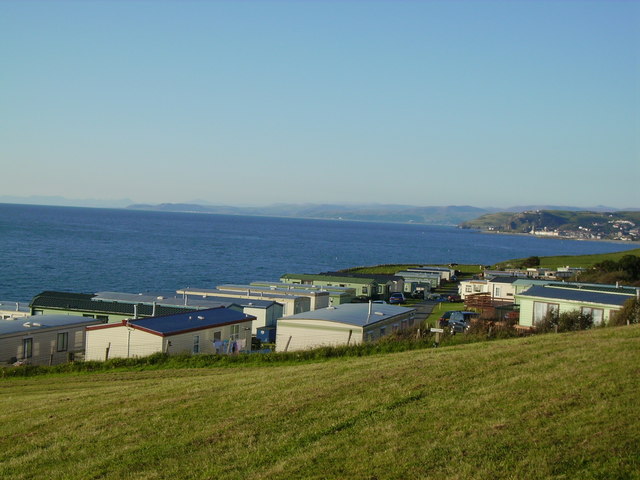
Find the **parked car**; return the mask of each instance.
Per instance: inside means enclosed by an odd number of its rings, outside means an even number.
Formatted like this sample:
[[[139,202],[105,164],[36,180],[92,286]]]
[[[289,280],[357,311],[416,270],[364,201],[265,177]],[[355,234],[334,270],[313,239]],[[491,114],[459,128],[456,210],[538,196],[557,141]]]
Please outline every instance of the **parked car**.
[[[449,295],[447,298],[449,302],[460,302],[461,300],[461,296],[457,294],[453,294],[455,295]]]
[[[473,319],[479,318],[480,314],[476,312],[470,311],[454,311],[451,315],[450,321],[462,321],[468,323]]]
[[[465,320],[450,320],[449,323],[448,327],[450,328],[450,332],[453,336],[457,333],[464,333],[469,329],[470,325],[469,323],[464,321]]]
[[[439,327],[442,328],[447,327],[449,324],[449,320],[451,316],[456,311],[445,311],[439,320]]]
[[[418,288],[416,288],[412,293],[412,298],[418,299],[422,299],[426,298],[425,296],[425,292],[424,288],[420,287]]]
[[[405,298],[403,293],[401,292],[395,292],[390,295],[389,299],[389,303],[392,304],[401,304],[405,302]]]
[[[465,311],[454,311],[450,316],[448,324],[451,330],[451,334],[461,333],[465,333],[469,329],[472,319],[479,318],[479,314],[477,312]]]
[[[444,328],[450,326],[455,322],[459,323],[470,324],[471,320],[480,316],[477,312],[465,311],[445,311],[439,320],[439,324],[440,328]]]
[[[442,295],[433,293],[426,295],[426,299],[430,301],[441,302],[445,301],[445,299]]]

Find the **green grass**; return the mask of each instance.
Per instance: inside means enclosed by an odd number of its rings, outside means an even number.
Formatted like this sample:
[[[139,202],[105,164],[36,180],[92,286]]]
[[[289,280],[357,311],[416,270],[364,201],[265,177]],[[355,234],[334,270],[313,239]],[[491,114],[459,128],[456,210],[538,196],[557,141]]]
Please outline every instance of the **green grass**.
[[[465,304],[462,302],[455,302],[451,303],[447,302],[441,302],[436,305],[431,313],[424,322],[426,327],[428,326],[433,327],[438,327],[438,321],[444,312],[449,311],[466,311]]]
[[[605,260],[619,261],[624,255],[633,255],[640,256],[640,249],[632,249],[619,252],[599,254],[572,256],[556,256],[540,257],[540,267],[547,268],[554,268],[565,266],[588,268]],[[501,262],[494,267],[498,268],[505,267],[509,265],[518,265],[525,259],[514,259],[505,262]]]
[[[366,266],[359,267],[355,267],[342,270],[340,271],[345,273],[368,274],[387,274],[392,275],[400,271],[404,270],[408,268],[414,268],[420,265],[412,264],[388,264],[384,265]]]
[[[421,266],[422,265],[410,264],[390,264],[388,265],[383,265],[356,267],[342,270],[342,272],[348,273],[369,274],[390,274],[392,275],[400,271]],[[482,272],[482,266],[478,265],[466,265],[461,264],[451,267],[459,271],[464,275],[470,275],[477,274]],[[433,266],[447,267],[450,265],[438,265],[434,264]]]
[[[640,419],[636,412],[640,389],[640,327],[633,326],[557,335],[548,335],[366,357],[353,357],[295,365],[255,366],[50,375],[0,379],[0,477],[15,479],[156,479],[172,478],[279,479],[302,478],[406,479],[413,478],[640,479]]]

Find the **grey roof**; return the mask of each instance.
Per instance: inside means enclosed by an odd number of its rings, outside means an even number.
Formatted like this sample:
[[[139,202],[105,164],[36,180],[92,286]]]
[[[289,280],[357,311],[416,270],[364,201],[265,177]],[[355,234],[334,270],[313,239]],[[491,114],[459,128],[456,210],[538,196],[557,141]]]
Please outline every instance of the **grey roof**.
[[[518,295],[518,297],[533,297],[587,303],[621,306],[628,300],[635,295],[597,292],[582,289],[568,288],[562,288],[550,286],[539,286],[537,285]]]
[[[562,288],[570,288],[596,291],[606,293],[622,293],[632,295],[636,295],[636,293],[639,289],[639,287],[627,286],[618,286],[611,284],[584,283],[574,282],[570,283],[561,281],[552,280],[519,279],[514,282],[515,285],[545,285]]]
[[[339,275],[317,274],[298,274],[286,273],[280,277],[281,281],[283,279],[291,280],[289,279],[298,279],[302,281],[328,281],[349,284],[368,285],[377,283],[375,279],[372,276],[360,277],[349,276],[345,274]]]
[[[193,307],[193,309],[207,309],[219,307],[229,307],[234,304],[240,303],[228,300],[238,300],[232,299],[192,297],[188,297],[186,304],[183,296],[170,296],[158,295],[149,293],[145,294],[135,294],[120,292],[110,292],[106,291],[96,293],[92,300],[95,301],[109,301],[130,304],[142,304],[151,305],[155,303],[157,305],[177,307]]]
[[[402,271],[396,272],[396,276],[403,278],[406,277],[416,277],[439,278],[440,276],[439,272],[425,271],[406,270]]]
[[[288,298],[290,299],[301,298],[301,295],[289,294],[285,291],[276,291],[272,292],[262,291],[255,291],[255,294],[248,295],[244,292],[239,291],[235,292],[227,290],[194,288],[187,288],[176,291],[180,294],[185,293],[189,295],[189,299],[193,298],[193,296],[204,296],[201,294],[209,294],[213,296],[217,299],[226,295],[230,295],[234,294],[254,297],[260,297],[260,299],[271,299],[277,302],[277,299]],[[239,299],[232,297],[227,297],[227,298],[237,300]],[[254,302],[253,298],[250,302]]]
[[[298,289],[315,291],[320,290],[327,291],[331,293],[350,293],[354,291],[355,287],[351,287],[329,286],[294,283],[290,283],[271,281],[255,281],[250,284],[252,286],[274,286],[279,289]]]
[[[329,292],[315,289],[295,288],[282,287],[280,288],[273,286],[245,285],[231,284],[218,285],[217,290],[228,291],[241,292],[245,291],[253,293],[255,292],[274,293],[288,293],[301,296],[328,296]]]
[[[294,319],[315,320],[320,320],[348,324],[358,326],[363,326],[392,318],[392,317],[406,314],[415,311],[415,309],[385,304],[371,304],[371,316],[369,312],[370,305],[366,303],[352,304],[347,303],[332,307],[325,308],[293,315],[281,318],[284,320]]]
[[[174,296],[170,297],[158,296],[151,294],[144,295],[140,294],[132,294],[117,292],[98,292],[94,298],[95,300],[113,301],[127,303],[142,303],[149,304],[156,303],[157,305],[183,307],[191,307],[198,310],[222,307],[230,308],[234,306],[241,307],[264,308],[268,308],[278,302],[268,300],[259,300],[225,297],[211,297],[201,298],[203,296],[187,295],[186,302],[184,296]]]
[[[95,324],[103,322],[92,318],[84,317],[78,315],[62,315],[52,314],[50,315],[40,315],[21,317],[16,319],[0,320],[0,335],[17,334],[25,334],[51,328],[71,327],[86,324]]]
[[[408,271],[432,271],[449,272],[453,272],[454,270],[450,268],[446,267],[428,266],[420,266],[422,267],[417,267],[407,268]]]

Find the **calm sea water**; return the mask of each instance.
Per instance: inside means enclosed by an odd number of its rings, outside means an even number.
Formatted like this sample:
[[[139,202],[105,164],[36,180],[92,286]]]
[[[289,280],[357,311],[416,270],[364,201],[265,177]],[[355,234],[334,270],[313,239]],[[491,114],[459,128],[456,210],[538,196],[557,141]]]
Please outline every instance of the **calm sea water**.
[[[492,235],[449,227],[380,223],[197,214],[0,204],[0,245],[2,272],[0,279],[0,300],[27,301],[43,290],[56,290],[89,293],[106,290],[130,292],[174,292],[177,288],[192,287],[212,288],[221,283],[246,283],[257,280],[277,280],[282,273],[313,273],[364,265],[399,263],[446,263],[489,264],[508,259],[537,255],[586,254],[619,251],[637,246],[603,242],[593,242],[535,238],[526,236]]]

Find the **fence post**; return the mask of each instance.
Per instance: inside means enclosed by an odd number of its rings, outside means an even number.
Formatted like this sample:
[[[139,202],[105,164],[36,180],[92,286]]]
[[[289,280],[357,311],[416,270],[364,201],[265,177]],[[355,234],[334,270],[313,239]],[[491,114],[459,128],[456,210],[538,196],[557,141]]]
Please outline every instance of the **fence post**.
[[[105,361],[107,361],[109,357],[110,345],[110,341],[106,349],[105,354]]]
[[[54,349],[52,345],[50,356],[49,359],[49,366],[52,366],[53,362],[54,353]]]
[[[287,352],[288,348],[292,338],[292,336],[289,336],[289,338],[285,347],[284,352]]]

